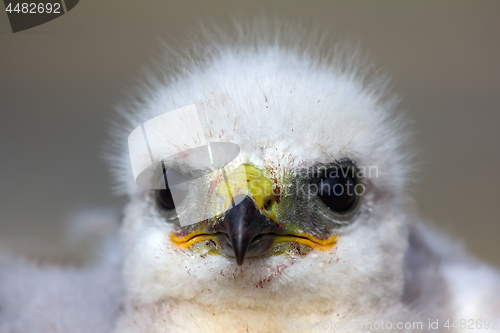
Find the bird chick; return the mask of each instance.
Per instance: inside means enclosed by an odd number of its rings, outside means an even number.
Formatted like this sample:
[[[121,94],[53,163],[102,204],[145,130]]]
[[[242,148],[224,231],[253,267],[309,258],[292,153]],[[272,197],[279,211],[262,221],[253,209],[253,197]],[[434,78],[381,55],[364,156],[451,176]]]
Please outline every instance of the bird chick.
[[[164,59],[156,64],[137,96],[119,108],[125,119],[116,132],[117,145],[111,148],[113,168],[121,191],[129,197],[121,228],[123,259],[106,260],[79,282],[63,284],[64,295],[71,295],[71,286],[79,290],[78,297],[59,297],[66,305],[53,312],[49,304],[58,303],[57,281],[72,281],[79,273],[55,268],[38,268],[16,261],[0,260],[0,332],[16,332],[38,321],[45,323],[42,331],[107,331],[114,326],[114,332],[290,332],[300,329],[354,332],[360,331],[395,332],[467,331],[459,320],[490,321],[489,331],[500,318],[500,278],[498,272],[470,258],[444,237],[436,234],[405,209],[408,180],[412,163],[405,121],[397,111],[397,99],[387,91],[387,80],[371,73],[370,66],[352,48],[337,46],[324,53],[322,39],[284,26],[272,28],[257,23],[246,27],[236,26],[236,35],[218,31],[206,34],[183,51],[167,51]],[[128,136],[149,131],[150,150],[142,154],[154,166],[150,186],[141,186],[133,170],[135,156],[130,155]],[[218,147],[237,147],[237,153],[219,168],[193,157],[197,148],[207,145],[213,155]],[[25,272],[44,277],[45,286],[29,289],[34,298],[26,296],[14,277]],[[199,126],[188,117],[178,116],[178,123],[166,123],[150,132],[144,124],[163,115],[187,114],[195,109]],[[108,322],[100,316],[90,327],[87,320],[98,309],[107,309]],[[204,217],[185,224],[182,219],[194,216]],[[181,145],[175,133],[185,131]],[[13,295],[8,286],[14,286],[21,291]],[[171,152],[177,152],[175,160],[168,157]],[[184,181],[173,183],[175,176]],[[10,310],[17,306],[19,315]]]
[[[432,331],[429,322],[463,319],[498,320],[499,277],[497,272],[475,263],[446,241],[437,236],[404,209],[405,193],[411,161],[404,121],[397,112],[397,100],[386,91],[387,81],[372,74],[356,53],[340,46],[323,55],[313,36],[296,39],[297,31],[281,27],[272,32],[256,26],[241,29],[236,37],[223,34],[207,35],[207,40],[176,56],[178,67],[157,68],[159,79],[151,79],[141,98],[141,103],[126,110],[131,129],[170,111],[191,105],[196,107],[203,133],[210,145],[230,143],[239,146],[239,155],[221,170],[216,171],[183,192],[184,200],[174,198],[174,186],[145,190],[137,186],[126,162],[129,157],[126,148],[118,161],[119,179],[130,198],[125,214],[123,229],[127,299],[126,311],[119,321],[117,332],[155,331],[188,332],[286,332],[326,320],[345,322],[354,319],[391,322],[379,331]],[[184,149],[170,140],[172,129],[167,125],[154,131],[156,149],[188,153],[200,140],[199,134],[186,135]],[[162,165],[190,179],[199,166],[171,161]],[[190,212],[212,212],[197,223],[184,225],[181,218]],[[157,153],[152,162],[166,160],[168,154]],[[360,325],[357,330],[371,331],[370,327]],[[409,329],[404,323],[416,323]]]

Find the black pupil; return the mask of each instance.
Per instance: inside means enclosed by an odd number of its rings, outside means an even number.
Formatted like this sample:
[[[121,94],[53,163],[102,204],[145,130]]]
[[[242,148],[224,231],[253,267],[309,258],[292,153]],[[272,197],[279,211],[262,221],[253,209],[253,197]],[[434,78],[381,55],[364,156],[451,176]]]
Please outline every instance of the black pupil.
[[[157,197],[160,204],[164,209],[171,210],[175,209],[175,205],[173,199],[170,189],[167,186],[167,189],[162,189],[158,190]]]
[[[339,174],[327,177],[321,180],[318,185],[318,194],[322,201],[331,209],[337,212],[344,212],[350,209],[354,204],[356,200],[355,185],[356,185],[353,179],[350,175],[343,175],[340,171]]]

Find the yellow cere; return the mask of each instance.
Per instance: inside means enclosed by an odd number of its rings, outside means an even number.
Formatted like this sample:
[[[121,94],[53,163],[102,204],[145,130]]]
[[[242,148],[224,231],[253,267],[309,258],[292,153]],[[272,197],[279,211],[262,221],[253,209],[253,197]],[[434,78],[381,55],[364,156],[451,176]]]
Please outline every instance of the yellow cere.
[[[217,191],[217,195],[224,199],[225,210],[231,209],[232,199],[233,199],[240,195],[246,195],[253,199],[260,211],[271,219],[276,220],[276,208],[274,204],[277,199],[274,194],[273,189],[273,183],[264,175],[262,171],[255,167],[247,164],[244,164],[235,169],[231,172],[226,174],[226,180],[222,177],[218,178]],[[268,204],[270,209],[266,210],[264,206],[270,200],[272,201]]]

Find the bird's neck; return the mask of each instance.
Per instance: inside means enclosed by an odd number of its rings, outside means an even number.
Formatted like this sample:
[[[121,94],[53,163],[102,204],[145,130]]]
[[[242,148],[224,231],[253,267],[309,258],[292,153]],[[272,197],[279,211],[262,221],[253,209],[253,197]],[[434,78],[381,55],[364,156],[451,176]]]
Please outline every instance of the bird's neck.
[[[380,319],[381,314],[379,309],[367,312],[366,308],[359,312],[350,306],[340,307],[334,310],[323,311],[321,307],[314,309],[298,308],[286,310],[280,307],[272,308],[240,308],[236,307],[223,309],[213,306],[202,305],[191,301],[177,301],[171,300],[148,305],[137,305],[129,307],[119,322],[116,333],[135,332],[172,332],[181,333],[188,332],[192,333],[201,332],[206,333],[226,331],[231,332],[295,332],[299,329],[308,329],[311,325],[321,327],[325,329],[334,329],[336,325],[359,325],[359,320],[371,321],[375,322]],[[404,315],[400,311],[399,315]]]

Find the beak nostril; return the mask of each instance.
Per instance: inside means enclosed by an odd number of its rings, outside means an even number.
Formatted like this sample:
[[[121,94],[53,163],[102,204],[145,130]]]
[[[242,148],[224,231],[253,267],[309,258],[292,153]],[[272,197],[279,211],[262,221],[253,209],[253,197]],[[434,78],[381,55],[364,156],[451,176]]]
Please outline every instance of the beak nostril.
[[[267,200],[264,204],[264,208],[268,213],[271,209],[272,205],[272,201],[271,199],[267,199]]]

